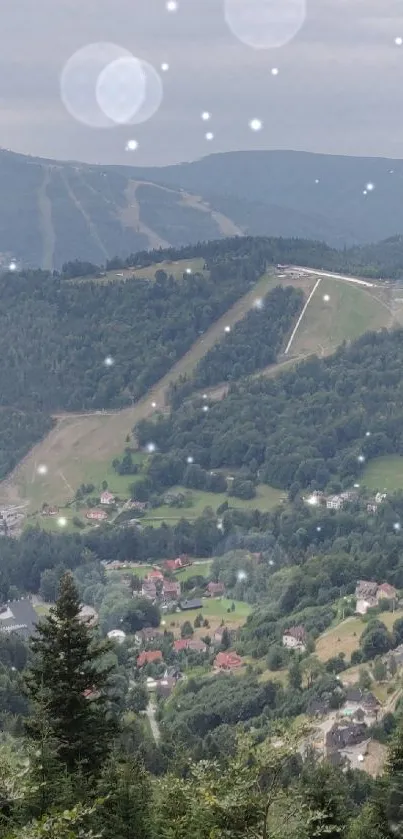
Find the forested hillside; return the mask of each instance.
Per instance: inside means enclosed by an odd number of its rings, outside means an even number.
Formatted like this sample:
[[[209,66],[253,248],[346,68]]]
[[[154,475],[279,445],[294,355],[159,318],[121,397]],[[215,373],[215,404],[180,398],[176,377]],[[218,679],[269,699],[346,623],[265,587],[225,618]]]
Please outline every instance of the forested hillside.
[[[215,404],[211,404],[207,413],[203,412],[200,398],[183,405],[166,418],[159,418],[157,423],[144,421],[137,429],[140,445],[152,438],[161,451],[180,451],[184,456],[191,455],[206,469],[244,466],[259,472],[260,479],[276,487],[289,488],[295,483],[298,487],[324,488],[333,480],[347,487],[358,477],[367,459],[391,452],[402,454],[403,395],[401,377],[401,366],[403,362],[403,330],[393,332],[368,333],[348,347],[341,347],[332,357],[325,359],[311,358],[273,379],[256,379],[233,385],[227,397]]]

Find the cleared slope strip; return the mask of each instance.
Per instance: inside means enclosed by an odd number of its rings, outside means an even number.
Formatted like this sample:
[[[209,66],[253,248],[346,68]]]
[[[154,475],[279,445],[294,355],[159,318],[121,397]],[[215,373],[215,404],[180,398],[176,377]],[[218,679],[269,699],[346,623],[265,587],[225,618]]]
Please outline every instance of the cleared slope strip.
[[[201,337],[193,346],[147,394],[131,407],[116,412],[58,415],[57,425],[42,442],[38,443],[9,476],[0,485],[0,503],[29,503],[32,509],[39,509],[46,500],[63,506],[72,496],[68,486],[76,488],[88,479],[92,464],[109,464],[114,457],[122,453],[126,436],[140,419],[150,417],[154,413],[153,402],[163,410],[169,385],[185,374],[190,375],[198,362],[215,343],[222,338],[225,326],[232,326],[244,317],[257,300],[277,284],[301,286],[308,297],[317,282],[317,272],[298,277],[266,275]],[[330,286],[329,317],[340,321],[336,339],[329,340],[327,319],[319,319],[315,333],[311,335],[307,346],[298,341],[299,330],[296,334],[290,355],[279,357],[279,362],[256,374],[272,376],[315,352],[324,355],[330,354],[341,341],[357,337],[350,334],[352,319],[346,315],[369,291],[354,284],[354,278],[336,276],[325,280]],[[361,331],[390,326],[390,307],[373,295],[367,321],[361,320]],[[204,391],[213,399],[223,398],[229,386],[224,384]],[[41,463],[48,467],[47,476],[38,476],[37,469]],[[335,293],[337,285],[345,290],[342,296],[344,309],[340,310],[340,296]],[[373,290],[383,294],[383,289],[373,286]],[[312,326],[307,323],[308,333]]]

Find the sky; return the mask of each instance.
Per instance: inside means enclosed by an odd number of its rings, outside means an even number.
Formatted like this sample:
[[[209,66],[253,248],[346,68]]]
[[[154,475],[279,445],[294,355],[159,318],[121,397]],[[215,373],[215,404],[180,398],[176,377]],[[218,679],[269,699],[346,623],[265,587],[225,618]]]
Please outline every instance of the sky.
[[[134,165],[162,165],[197,159],[208,153],[247,149],[294,149],[336,154],[403,158],[403,0],[178,0],[177,10],[169,11],[165,0],[3,0],[1,27],[0,84],[0,146],[14,151],[54,158]],[[110,42],[139,60],[131,63],[137,74],[129,91],[147,103],[149,84],[144,87],[144,60],[153,66],[161,78],[163,95],[159,109],[146,122],[99,128],[88,127],[70,113],[63,102],[63,88],[73,100],[80,94],[66,69],[77,51],[87,48],[80,64],[82,81],[94,66],[85,61],[102,42]],[[118,70],[115,59],[121,54],[115,49],[113,69],[107,60],[94,78],[92,111],[117,106],[113,96]],[[204,111],[212,115],[207,122],[201,118]],[[102,74],[105,87],[99,87]]]

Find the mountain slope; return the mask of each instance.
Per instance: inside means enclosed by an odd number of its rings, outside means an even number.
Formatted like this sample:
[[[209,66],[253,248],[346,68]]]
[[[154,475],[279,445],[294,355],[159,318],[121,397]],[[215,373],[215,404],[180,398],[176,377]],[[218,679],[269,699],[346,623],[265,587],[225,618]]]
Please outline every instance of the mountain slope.
[[[339,247],[374,241],[401,233],[401,187],[403,179],[403,161],[328,156],[288,151],[241,152],[211,155],[193,163],[154,168],[91,165],[34,158],[0,150],[0,262],[6,264],[13,257],[25,265],[60,269],[63,263],[75,258],[101,264],[114,257],[143,250],[182,245],[242,234],[311,238]],[[372,183],[375,188],[362,195],[367,183]]]

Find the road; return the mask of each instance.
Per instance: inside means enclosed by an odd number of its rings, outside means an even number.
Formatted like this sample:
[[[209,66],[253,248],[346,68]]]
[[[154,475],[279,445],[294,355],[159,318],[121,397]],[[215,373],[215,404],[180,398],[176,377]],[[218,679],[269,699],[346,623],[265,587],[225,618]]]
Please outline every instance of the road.
[[[150,700],[145,711],[145,713],[148,718],[150,725],[151,731],[155,742],[158,743],[160,739],[160,731],[158,723],[156,719],[156,706]]]

